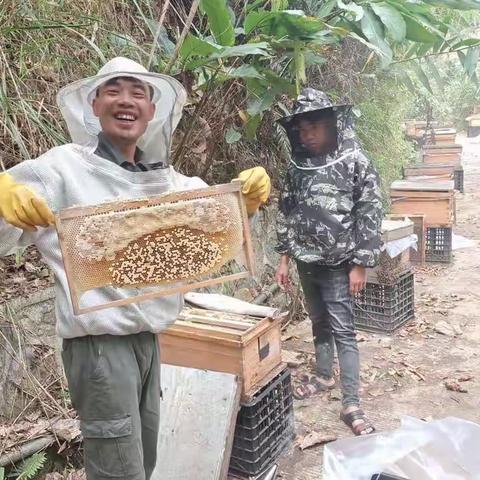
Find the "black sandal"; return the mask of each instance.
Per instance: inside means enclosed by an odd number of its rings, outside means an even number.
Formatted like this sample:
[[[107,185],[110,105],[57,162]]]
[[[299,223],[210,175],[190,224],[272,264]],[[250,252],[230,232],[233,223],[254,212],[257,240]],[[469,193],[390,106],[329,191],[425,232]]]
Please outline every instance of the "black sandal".
[[[374,426],[370,422],[362,409],[359,409],[354,411],[347,414],[342,412],[340,415],[340,419],[347,425],[356,436],[359,436],[371,434],[376,431]],[[363,422],[353,427],[353,422],[360,420]]]
[[[319,380],[314,376],[307,378],[303,375],[301,379],[300,378],[301,383],[296,385],[293,390],[293,395],[295,399],[299,400],[303,400],[315,395],[331,390],[335,387],[335,382],[330,386],[325,384]]]

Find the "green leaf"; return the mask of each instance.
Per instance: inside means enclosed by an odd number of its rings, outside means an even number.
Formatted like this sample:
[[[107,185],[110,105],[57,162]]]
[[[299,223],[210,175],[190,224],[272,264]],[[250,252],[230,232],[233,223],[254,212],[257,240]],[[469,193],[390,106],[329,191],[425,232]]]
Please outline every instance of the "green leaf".
[[[304,54],[305,63],[307,66],[318,65],[323,65],[327,62],[326,58],[312,51],[306,51]]]
[[[4,467],[0,467],[0,480],[4,480],[5,478],[5,469]]]
[[[23,461],[16,471],[19,475],[16,480],[30,480],[34,478],[46,462],[47,456],[45,452],[42,452],[34,454],[30,457]]]
[[[381,51],[381,60],[382,66],[385,66],[392,62],[393,53],[391,49],[384,38],[384,33],[382,25],[377,16],[368,8],[364,8],[364,15],[361,21],[361,26],[363,33],[367,39]]]
[[[433,94],[433,90],[432,89],[428,78],[423,69],[419,63],[414,63],[414,69],[416,73],[418,78],[425,88],[432,94]]]
[[[480,10],[480,1],[476,0],[424,0],[425,3],[435,6],[452,8],[462,10],[471,10],[473,9]]]
[[[247,35],[256,29],[261,30],[264,34],[272,36],[278,39],[282,39],[286,37],[296,40],[308,40],[317,33],[325,29],[325,23],[318,19],[313,17],[307,17],[303,11],[297,10],[286,10],[277,12],[253,12],[247,15],[244,27]]]
[[[453,45],[450,50],[455,50],[466,47],[471,47],[480,46],[480,39],[467,39]]]
[[[225,80],[229,79],[238,78],[244,79],[248,78],[265,79],[258,71],[255,67],[246,64],[239,67],[228,69],[222,76]]]
[[[246,124],[244,128],[246,140],[254,140],[256,137],[256,133],[260,124],[262,119],[262,115],[261,114],[257,114],[255,115],[250,117]]]
[[[468,49],[463,65],[466,73],[469,78],[472,78],[476,71],[477,66],[480,54],[480,49],[476,47],[473,47]]]
[[[201,0],[201,9],[206,13],[210,30],[217,43],[224,46],[230,46],[234,45],[235,41],[234,25],[233,24],[232,19],[226,0]]]
[[[391,34],[393,40],[397,42],[401,42],[405,39],[406,33],[406,24],[402,16],[399,11],[390,5],[384,2],[379,3],[372,3],[371,7],[375,14],[379,17],[389,33]]]
[[[214,59],[234,57],[242,57],[250,55],[261,56],[270,56],[269,48],[269,44],[266,42],[260,42],[256,43],[249,43],[241,45],[223,48],[216,52],[211,55],[211,58]]]
[[[333,10],[336,4],[336,0],[326,0],[328,1],[324,2],[316,12],[316,16],[321,18],[329,15]]]
[[[180,50],[179,54],[181,59],[184,60],[192,56],[201,56],[206,57],[215,52],[221,51],[222,47],[206,40],[201,39],[198,37],[191,34],[188,34]]]
[[[422,43],[434,43],[438,40],[438,36],[434,34],[426,28],[420,23],[416,19],[403,15],[406,25],[406,38],[412,41]]]
[[[342,0],[337,0],[337,4],[340,8],[353,14],[354,17],[356,21],[360,21],[363,18],[364,14],[364,9],[359,5],[358,5],[353,1],[349,3],[344,3],[344,1]]]
[[[232,127],[225,132],[225,140],[227,144],[233,144],[239,141],[242,137],[241,133]]]
[[[438,69],[434,62],[430,59],[432,58],[427,58],[426,61],[428,68],[429,71],[432,75],[440,90],[443,91],[444,89],[444,82]]]

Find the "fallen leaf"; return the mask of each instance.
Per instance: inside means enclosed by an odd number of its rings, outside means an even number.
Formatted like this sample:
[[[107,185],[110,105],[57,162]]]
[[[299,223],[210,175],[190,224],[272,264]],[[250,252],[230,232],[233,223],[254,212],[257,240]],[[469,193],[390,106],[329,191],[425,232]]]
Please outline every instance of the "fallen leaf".
[[[385,394],[385,391],[381,389],[372,389],[368,391],[368,394],[374,398],[382,396]]]
[[[64,477],[58,472],[50,472],[52,473],[47,473],[45,477],[45,480],[63,480]]]
[[[434,327],[434,330],[438,333],[448,336],[454,337],[456,334],[454,327],[445,321],[441,321],[436,323]]]
[[[468,390],[459,384],[457,381],[453,380],[450,380],[445,382],[445,387],[448,389],[446,390],[462,393],[468,393]]]
[[[330,433],[316,432],[314,431],[309,433],[303,437],[299,437],[298,442],[297,441],[299,447],[302,451],[313,446],[328,443],[337,440],[338,437],[335,435]]]
[[[460,377],[459,377],[458,381],[461,382],[466,382],[470,381],[474,379],[474,376],[472,375],[464,375]]]
[[[79,421],[74,419],[60,419],[53,424],[51,428],[53,434],[59,438],[65,441],[70,442],[79,437],[81,434]]]
[[[298,358],[299,354],[300,353],[288,350],[282,350],[282,360],[288,364],[288,366],[292,368],[296,368],[300,366],[306,362],[302,359]]]
[[[334,401],[338,401],[342,400],[342,396],[340,392],[341,391],[334,390],[332,391],[330,391],[329,398],[329,399]]]

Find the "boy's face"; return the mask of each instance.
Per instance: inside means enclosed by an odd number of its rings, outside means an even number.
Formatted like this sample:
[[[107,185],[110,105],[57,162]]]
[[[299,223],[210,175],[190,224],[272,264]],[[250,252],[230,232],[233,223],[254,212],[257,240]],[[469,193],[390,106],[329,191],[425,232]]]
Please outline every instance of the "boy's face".
[[[337,138],[336,137],[336,127],[334,119],[326,119],[313,121],[300,119],[298,124],[299,138],[300,142],[310,152],[314,154],[319,154],[328,153],[334,151],[336,147]]]
[[[155,112],[155,106],[151,101],[151,91],[146,84],[134,78],[114,78],[98,88],[97,95],[94,99],[92,105],[94,113],[99,119],[103,131],[113,143],[124,144],[135,144],[145,131]]]

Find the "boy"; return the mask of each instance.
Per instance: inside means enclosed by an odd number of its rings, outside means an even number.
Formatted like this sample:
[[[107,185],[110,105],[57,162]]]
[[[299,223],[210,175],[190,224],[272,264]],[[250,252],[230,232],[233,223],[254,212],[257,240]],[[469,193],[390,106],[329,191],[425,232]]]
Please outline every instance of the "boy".
[[[287,131],[292,148],[292,155],[280,200],[277,227],[278,243],[277,250],[282,256],[276,279],[283,289],[289,285],[288,271],[290,258],[295,260],[312,324],[316,357],[317,376],[307,379],[295,388],[295,396],[302,399],[334,387],[335,383],[333,376],[334,342],[338,353],[343,401],[341,419],[358,435],[371,433],[375,430],[360,408],[359,392],[359,356],[352,310],[352,295],[364,288],[366,281],[366,268],[375,266],[379,252],[382,211],[378,176],[372,164],[361,151],[353,130],[349,106],[335,106],[323,92],[308,88],[298,97],[293,114],[279,121]]]

